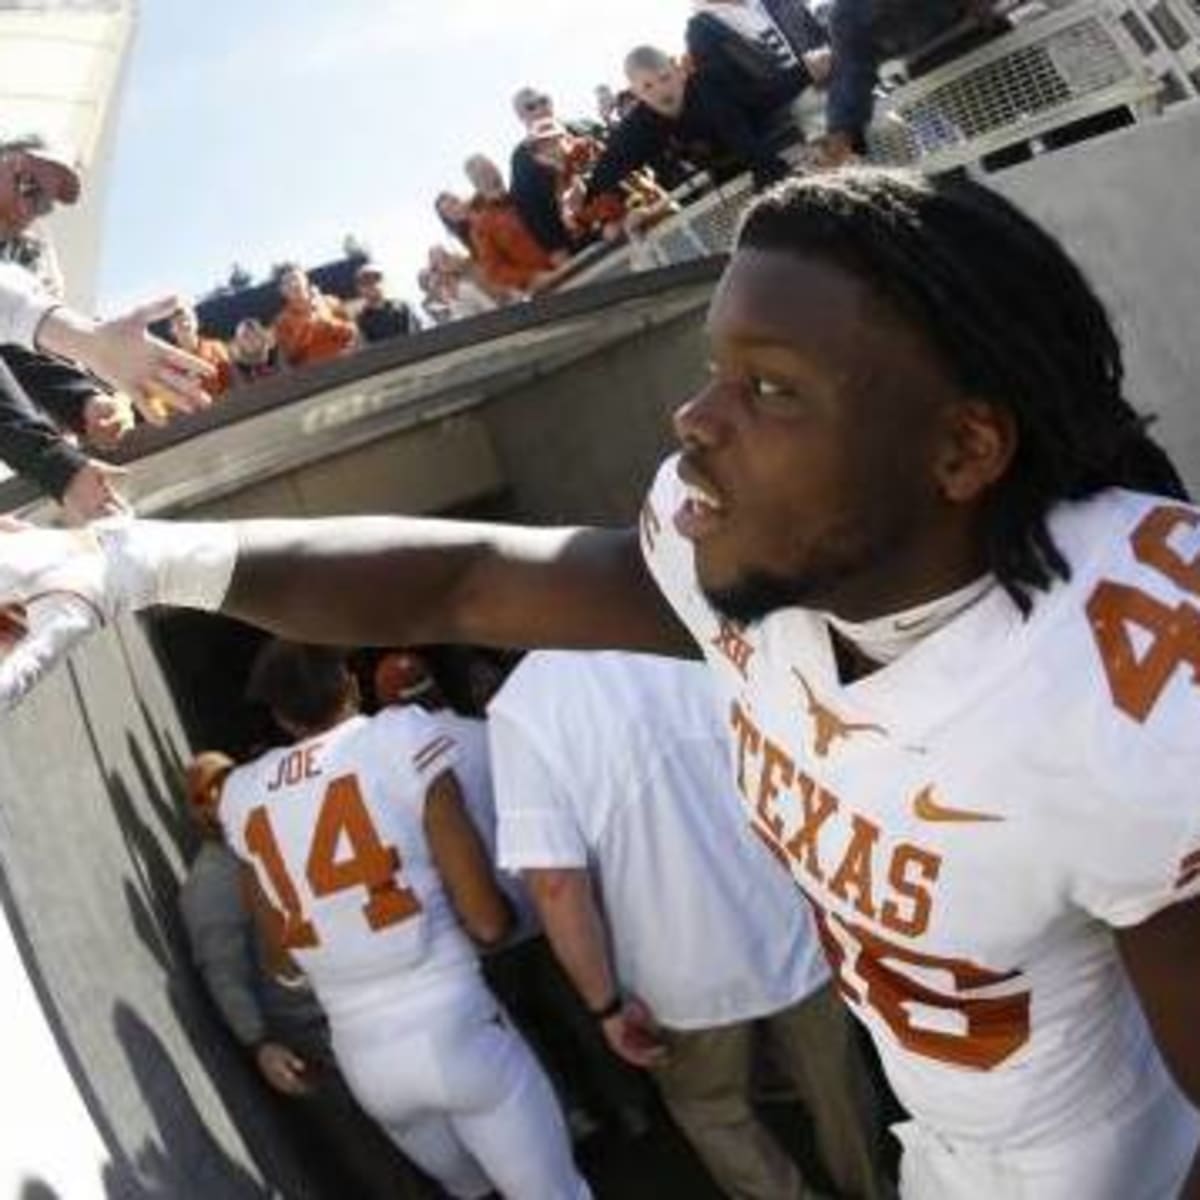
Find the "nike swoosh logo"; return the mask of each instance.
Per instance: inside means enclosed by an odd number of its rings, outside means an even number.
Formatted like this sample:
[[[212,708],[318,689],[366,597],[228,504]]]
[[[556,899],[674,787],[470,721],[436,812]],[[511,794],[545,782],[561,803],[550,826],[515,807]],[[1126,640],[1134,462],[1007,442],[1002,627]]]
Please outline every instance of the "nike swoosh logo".
[[[1005,821],[1003,816],[945,806],[938,802],[932,786],[927,786],[913,799],[913,813],[919,820],[932,823],[993,823]]]

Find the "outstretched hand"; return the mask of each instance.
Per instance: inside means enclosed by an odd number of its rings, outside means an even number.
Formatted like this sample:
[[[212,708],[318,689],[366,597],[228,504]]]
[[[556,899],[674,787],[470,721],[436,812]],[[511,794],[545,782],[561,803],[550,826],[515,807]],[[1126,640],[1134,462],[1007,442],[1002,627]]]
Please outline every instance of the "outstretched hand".
[[[100,322],[85,321],[66,309],[54,309],[47,315],[38,331],[38,347],[80,362],[112,387],[128,396],[148,422],[161,425],[174,413],[191,413],[207,407],[212,402],[202,383],[214,375],[211,365],[152,335],[148,326],[171,315],[181,304],[177,297],[166,297],[138,307],[118,318]]]

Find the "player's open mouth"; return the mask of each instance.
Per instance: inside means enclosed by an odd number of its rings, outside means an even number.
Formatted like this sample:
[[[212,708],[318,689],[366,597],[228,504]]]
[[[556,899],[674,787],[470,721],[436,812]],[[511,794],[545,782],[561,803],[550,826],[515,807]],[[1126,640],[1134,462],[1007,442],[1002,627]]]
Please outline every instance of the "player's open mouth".
[[[700,540],[716,532],[725,520],[726,510],[721,500],[705,487],[695,483],[685,482],[685,497],[674,516],[674,525],[682,537],[693,541]]]

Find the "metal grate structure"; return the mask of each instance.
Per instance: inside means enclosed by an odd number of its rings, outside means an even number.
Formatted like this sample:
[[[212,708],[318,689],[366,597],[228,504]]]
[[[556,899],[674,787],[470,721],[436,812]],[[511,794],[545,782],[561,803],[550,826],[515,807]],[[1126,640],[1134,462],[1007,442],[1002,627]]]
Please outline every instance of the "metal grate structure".
[[[1040,136],[1084,118],[1122,107],[1142,116],[1155,108],[1161,88],[1115,8],[1098,0],[1086,0],[1042,16],[915,81],[899,87],[884,100],[872,138],[872,157],[879,161],[912,164],[927,170],[941,170],[974,162],[985,155]]]
[[[1007,33],[912,82],[902,83],[881,97],[870,139],[872,160],[935,172],[976,164],[987,155],[1029,142],[1037,152],[1052,134],[1086,118],[1123,109],[1137,119],[1150,119],[1171,103],[1200,97],[1200,0],[1047,0],[1046,10]],[[695,199],[695,187],[679,197],[687,206],[632,250],[627,247],[584,265],[565,286],[572,288],[633,271],[728,251],[741,215],[751,196],[750,178],[744,176]]]

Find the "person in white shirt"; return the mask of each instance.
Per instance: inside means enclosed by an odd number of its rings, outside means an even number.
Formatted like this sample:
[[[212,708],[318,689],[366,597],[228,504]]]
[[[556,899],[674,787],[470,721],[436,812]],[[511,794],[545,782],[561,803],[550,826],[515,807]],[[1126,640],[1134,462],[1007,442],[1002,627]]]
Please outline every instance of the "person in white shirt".
[[[414,706],[384,709],[371,719],[360,714],[357,685],[339,651],[276,641],[264,646],[251,671],[247,696],[265,704],[294,742],[230,773],[220,793],[219,817],[231,850],[251,866],[276,945],[304,971],[329,1018],[334,1057],[355,1098],[405,1153],[454,1197],[481,1197],[495,1189],[509,1200],[589,1200],[590,1190],[572,1161],[566,1128],[550,1083],[482,980],[475,942],[497,945],[509,932],[512,916],[470,815],[469,790],[487,787],[486,745],[463,743],[461,725]]]
[[[810,916],[785,878],[763,871],[764,850],[741,821],[730,798],[728,743],[703,666],[638,655],[534,653],[519,665],[488,708],[500,865],[523,874],[555,952],[619,1056],[652,1072],[670,1111],[726,1194],[738,1200],[810,1196],[797,1166],[756,1117],[750,1098],[754,1045],[760,1038],[778,1070],[797,1090],[813,1116],[823,1160],[841,1196],[883,1195],[873,1163],[877,1138],[866,1080]]]

